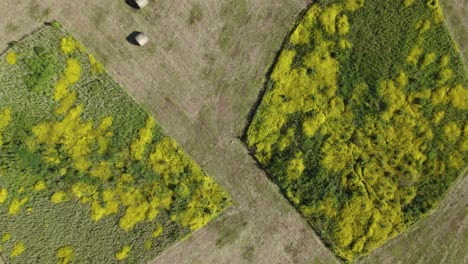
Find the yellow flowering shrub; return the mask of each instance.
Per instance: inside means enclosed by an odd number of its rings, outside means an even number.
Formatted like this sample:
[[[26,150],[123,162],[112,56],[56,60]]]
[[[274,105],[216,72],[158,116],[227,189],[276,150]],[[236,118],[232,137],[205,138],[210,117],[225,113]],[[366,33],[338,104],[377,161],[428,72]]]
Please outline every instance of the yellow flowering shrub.
[[[448,55],[444,55],[440,61],[440,67],[444,68],[447,67],[450,62],[450,56]]]
[[[55,109],[55,114],[57,115],[61,115],[67,112],[71,109],[77,98],[77,94],[74,90],[73,92],[69,93],[61,102],[59,107]]]
[[[426,4],[429,8],[433,10],[433,18],[436,23],[439,23],[443,21],[444,20],[444,16],[439,2],[438,0],[427,0],[426,3]]]
[[[103,204],[97,199],[96,198],[98,197],[93,197],[94,199],[91,203],[91,217],[95,222],[99,221],[102,217],[107,216],[118,213],[119,211],[119,203],[117,199],[116,195],[114,191],[110,189],[105,189],[102,194],[104,207],[100,204]]]
[[[280,80],[282,75],[286,74],[290,71],[290,67],[297,53],[293,50],[288,50],[286,51],[281,53],[279,58],[278,61],[278,67],[275,68],[272,74],[272,79],[279,80]]]
[[[319,113],[318,115],[312,118],[308,118],[304,121],[303,126],[303,131],[305,134],[306,135],[310,137],[314,135],[322,124],[326,121],[326,117],[323,113]]]
[[[309,42],[310,40],[310,34],[307,28],[302,24],[301,24],[296,28],[291,37],[291,43],[294,44],[305,44]]]
[[[9,108],[4,108],[0,113],[0,129],[4,129],[7,125],[8,126],[12,119],[11,114],[11,109]]]
[[[68,245],[69,246],[63,246],[59,248],[56,252],[57,263],[63,264],[67,264],[71,262],[74,258],[74,251],[73,247]]]
[[[218,212],[221,210],[222,202],[226,195],[222,189],[215,183],[213,179],[206,177],[197,179],[202,181],[202,185],[191,193],[191,198],[186,210],[172,215],[171,218],[173,221],[177,221],[183,226],[187,226],[192,230],[196,230],[200,228],[210,221],[215,216],[211,212]],[[201,175],[202,172],[198,166],[192,163],[191,168],[195,175]]]
[[[340,39],[339,43],[339,47],[342,49],[348,49],[352,48],[352,44],[349,40],[345,39]]]
[[[140,223],[146,220],[146,215],[150,207],[149,203],[145,201],[145,202],[142,203],[138,205],[130,205],[126,210],[124,215],[120,218],[119,222],[119,226],[125,231],[129,231],[139,223]]]
[[[125,246],[118,252],[116,252],[115,256],[117,260],[124,260],[128,257],[128,253],[129,254],[131,250],[131,246]]]
[[[6,60],[8,64],[13,65],[17,63],[17,54],[13,51],[9,51],[11,52],[8,52],[6,56]]]
[[[122,174],[120,177],[121,182],[125,184],[126,183],[130,183],[134,182],[134,178],[131,175],[127,174]]]
[[[348,17],[346,15],[342,15],[337,21],[337,25],[338,31],[339,34],[344,35],[348,33],[350,29],[350,25],[348,21]]]
[[[112,165],[108,162],[101,161],[91,172],[90,174],[94,177],[97,177],[105,181],[109,180],[110,177],[112,177]]]
[[[453,106],[462,110],[468,110],[468,89],[459,84],[453,88],[448,92],[448,96]]]
[[[187,164],[188,160],[184,154],[180,151],[176,144],[174,140],[168,137],[164,137],[156,146],[153,152],[150,154],[149,161],[155,171],[160,174],[164,177],[166,182],[168,183],[170,182],[169,178],[171,174],[178,174],[182,173],[184,169],[184,165]],[[177,180],[174,184],[178,184]]]
[[[61,79],[55,84],[54,95],[54,99],[57,101],[59,101],[68,96],[69,94],[68,88],[69,84],[66,79]]]
[[[70,96],[70,92],[68,91],[68,87],[78,82],[81,76],[81,67],[80,63],[77,59],[71,58],[66,60],[66,66],[63,75],[57,82],[54,89],[54,100],[59,101]],[[73,95],[72,98],[69,98],[67,103],[69,105],[73,98]]]
[[[350,11],[354,11],[358,10],[358,9],[363,7],[365,3],[365,0],[346,0],[345,3],[345,8]]]
[[[144,245],[146,250],[148,250],[148,251],[152,249],[153,245],[153,241],[150,239],[146,239]]]
[[[336,19],[338,15],[342,10],[342,7],[338,5],[334,4],[330,6],[325,8],[322,13],[320,17],[321,22],[325,28],[326,32],[330,34],[334,34],[336,31]]]
[[[8,190],[5,188],[0,188],[0,204],[4,203],[7,200],[8,196]]]
[[[404,72],[400,72],[397,78],[397,82],[400,86],[401,87],[405,87],[408,83],[408,77],[406,73]]]
[[[104,66],[98,61],[97,61],[93,55],[89,54],[88,57],[90,63],[92,68],[92,70],[94,73],[101,74],[104,72]]]
[[[442,103],[446,103],[448,99],[447,97],[447,93],[450,89],[450,87],[446,86],[441,86],[433,91],[431,95],[431,100],[432,104],[437,105]]]
[[[279,149],[282,151],[284,151],[290,144],[294,137],[295,131],[295,129],[293,128],[289,128],[286,134],[279,142]]]
[[[441,85],[445,84],[445,83],[451,79],[452,79],[453,75],[453,71],[449,68],[445,68],[440,71],[438,80],[437,81],[438,84]]]
[[[10,252],[10,257],[13,258],[18,256],[22,254],[26,249],[26,248],[23,242],[17,242],[13,247],[11,254]]]
[[[16,215],[20,212],[22,207],[27,203],[28,199],[29,198],[15,199],[17,198],[13,199],[8,208],[8,214],[11,215]]]
[[[110,143],[110,137],[100,136],[97,138],[97,142],[99,147],[98,152],[100,155],[104,155],[109,149],[111,142]]]
[[[419,33],[423,33],[427,32],[430,28],[431,26],[431,22],[428,20],[422,20],[418,22],[416,26],[416,29],[419,30]]]
[[[410,52],[410,53],[407,58],[407,62],[413,65],[416,65],[418,62],[420,57],[423,53],[423,49],[418,46],[415,46]]]
[[[77,50],[84,52],[85,50],[84,46],[79,42],[72,36],[62,37],[60,44],[61,49],[65,54],[69,54],[74,52]]]
[[[461,130],[457,125],[457,124],[453,122],[449,122],[445,127],[444,125],[444,133],[446,137],[449,142],[453,143],[459,138],[461,134]]]
[[[111,116],[107,116],[102,119],[100,124],[98,128],[98,133],[102,134],[104,133],[112,126],[113,122],[113,118]]]
[[[437,124],[441,122],[443,119],[445,115],[445,112],[444,111],[440,111],[438,112],[434,115],[433,122]]]
[[[102,192],[103,200],[105,205],[105,209],[106,209],[105,215],[109,215],[118,213],[119,209],[119,205],[116,194],[113,190],[109,189],[107,189]]]
[[[43,183],[45,182],[41,180],[37,182],[36,183],[33,188],[35,192],[36,191],[37,192],[45,190],[47,187],[45,183]]]
[[[80,119],[83,112],[83,106],[79,105],[69,110],[65,115],[61,121],[45,122],[33,126],[32,130],[34,137],[32,140],[37,144],[45,144],[53,147],[60,143],[62,148],[69,156],[73,161],[74,167],[81,172],[88,172],[93,163],[86,158],[88,154],[92,152],[92,145],[97,144],[103,133],[107,139],[111,136],[105,131],[112,125],[112,118],[106,117],[102,120],[97,132],[93,131],[93,122],[84,122]],[[104,179],[108,179],[112,176],[111,169],[107,163],[102,162],[90,173],[94,176]]]
[[[9,233],[4,233],[2,236],[2,238],[1,242],[4,243],[10,240],[11,238],[11,234]]]
[[[81,67],[80,62],[76,59],[68,59],[67,61],[67,65],[64,72],[64,77],[70,85],[72,85],[79,81],[81,74]]]
[[[287,178],[290,180],[294,180],[299,178],[302,174],[305,168],[303,159],[303,155],[302,152],[300,152],[296,154],[295,158],[290,161],[287,171]]]
[[[432,53],[429,53],[425,55],[421,66],[422,68],[426,67],[434,62],[435,62],[435,61],[437,57],[435,53],[431,52]]]
[[[5,129],[10,123],[12,119],[11,114],[11,110],[10,108],[6,108],[0,111],[0,149],[3,144],[3,138],[2,134]]]
[[[97,197],[98,192],[97,188],[93,185],[87,184],[83,182],[78,182],[72,186],[72,192],[74,196],[80,200],[84,204],[88,203],[92,201],[94,197]]]
[[[164,229],[163,228],[161,225],[158,225],[156,229],[152,232],[152,237],[155,238],[159,237],[163,232]]]
[[[146,126],[143,128],[139,130],[138,138],[131,144],[131,151],[132,157],[136,160],[140,160],[143,158],[143,154],[147,145],[150,143],[153,137],[153,130],[156,124],[153,118],[149,118],[146,122]]]
[[[409,6],[413,5],[415,0],[403,0],[403,4],[405,7],[409,7]]]
[[[63,191],[59,191],[57,192],[56,192],[51,196],[50,200],[55,204],[57,204],[65,201],[67,197],[65,192]]]

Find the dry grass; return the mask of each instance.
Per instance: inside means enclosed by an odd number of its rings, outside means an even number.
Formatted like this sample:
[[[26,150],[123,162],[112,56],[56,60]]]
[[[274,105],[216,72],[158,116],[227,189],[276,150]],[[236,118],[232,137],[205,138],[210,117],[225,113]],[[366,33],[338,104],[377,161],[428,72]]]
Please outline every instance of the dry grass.
[[[165,0],[154,1],[144,10],[133,10],[122,1],[57,1],[53,0],[31,1],[0,1],[0,50],[6,48],[7,42],[21,37],[40,25],[45,20],[57,19],[76,36],[105,64],[111,75],[152,112],[165,130],[214,178],[231,194],[236,204],[218,219],[182,242],[169,249],[152,263],[334,263],[338,262],[332,253],[325,247],[307,224],[267,178],[250,156],[239,139],[245,125],[246,117],[257,97],[268,69],[282,40],[293,23],[296,16],[311,1],[301,0],[270,1],[266,0],[189,0],[184,2]],[[448,214],[438,212],[430,216],[411,232],[397,238],[373,254],[367,261],[371,263],[377,261],[409,263],[415,259],[426,263],[435,255],[440,260],[445,253],[432,249],[448,243],[444,237],[433,241],[428,239],[442,234],[461,247],[467,244],[467,229],[448,225],[451,218],[466,226],[466,205],[463,191],[451,193],[453,204]],[[146,32],[152,41],[142,48],[131,45],[124,39],[135,30]],[[189,25],[190,12],[193,5],[199,5],[202,11],[201,19]],[[413,247],[429,249],[430,253],[414,255],[404,249]],[[29,15],[32,5],[37,5],[41,16],[46,13],[40,21]],[[451,260],[464,260],[466,250],[460,249]],[[234,12],[243,8],[246,12]],[[458,188],[466,186],[466,180]]]
[[[446,18],[446,22],[449,28],[449,30],[456,43],[459,48],[464,60],[465,64],[465,69],[468,69],[468,3],[464,0],[441,0],[441,3],[444,9],[444,13]]]

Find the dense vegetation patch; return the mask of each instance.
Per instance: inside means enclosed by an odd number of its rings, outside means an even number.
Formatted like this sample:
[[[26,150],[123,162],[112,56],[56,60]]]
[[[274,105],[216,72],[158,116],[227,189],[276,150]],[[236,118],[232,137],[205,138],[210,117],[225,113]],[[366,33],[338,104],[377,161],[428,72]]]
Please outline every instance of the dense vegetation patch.
[[[120,261],[130,263],[143,263],[153,258],[169,245],[203,226],[230,204],[230,200],[225,191],[203,172],[197,164],[181,150],[174,140],[165,135],[154,119],[131,99],[121,87],[112,80],[103,67],[81,44],[58,25],[42,28],[15,45],[0,58],[0,256],[14,263],[114,263]]]
[[[256,157],[271,177],[327,244],[343,259],[349,261],[378,247],[389,239],[402,232],[435,207],[466,165],[468,153],[468,100],[467,77],[458,53],[445,29],[441,9],[437,0],[411,0],[385,1],[343,0],[339,1],[318,1],[305,12],[286,40],[269,77],[265,93],[247,132],[247,142]]]

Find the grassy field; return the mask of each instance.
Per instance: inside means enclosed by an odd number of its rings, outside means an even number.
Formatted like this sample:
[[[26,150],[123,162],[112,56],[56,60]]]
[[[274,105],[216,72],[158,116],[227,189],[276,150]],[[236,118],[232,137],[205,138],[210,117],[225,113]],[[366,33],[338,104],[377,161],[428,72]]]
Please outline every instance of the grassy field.
[[[338,263],[333,253],[324,246],[306,222],[284,198],[253,160],[239,139],[243,132],[248,114],[263,86],[266,72],[272,63],[283,40],[299,14],[311,2],[306,0],[270,1],[262,0],[240,1],[204,1],[190,0],[181,5],[172,1],[155,1],[143,11],[132,10],[122,1],[110,3],[91,1],[59,2],[50,0],[38,1],[7,1],[0,3],[2,14],[0,21],[0,50],[6,48],[9,41],[16,40],[40,26],[44,21],[59,20],[103,62],[110,73],[121,84],[140,102],[144,103],[154,114],[165,132],[173,137],[221,185],[232,194],[235,204],[216,220],[166,251],[151,263]],[[448,246],[446,240],[429,240],[443,232],[459,249],[463,243],[455,243],[466,238],[466,211],[458,209],[466,207],[462,192],[453,192],[452,205],[447,204],[447,213],[430,215],[413,230],[391,241],[362,261],[410,262],[416,257],[421,263],[443,257],[442,253],[432,250],[425,251],[421,248]],[[133,46],[124,40],[134,30],[145,31],[151,38],[151,42],[143,48]],[[202,17],[190,25],[191,12],[197,5]],[[402,254],[410,245],[418,251],[421,256]],[[464,249],[451,253],[451,259],[464,259]],[[459,224],[460,228],[446,224],[450,221]],[[463,17],[463,12],[452,16]]]
[[[404,231],[437,206],[467,164],[468,144],[468,78],[459,54],[455,49],[444,25],[442,11],[437,1],[427,3],[416,1],[393,2],[375,1],[369,3],[347,0],[330,3],[319,2],[310,7],[292,31],[270,74],[265,93],[247,132],[247,143],[257,159],[286,196],[299,210],[328,245],[344,260],[350,261],[379,247],[387,240]]]
[[[164,134],[152,116],[135,102],[105,71],[104,66],[56,21],[50,25],[42,27],[15,44],[0,57],[0,157],[0,206],[1,254],[12,263],[54,263],[82,262],[110,263],[120,261],[127,263],[145,262],[152,259],[170,245],[200,228],[226,208],[231,202],[228,194],[201,170],[199,166],[178,147],[174,140]]]

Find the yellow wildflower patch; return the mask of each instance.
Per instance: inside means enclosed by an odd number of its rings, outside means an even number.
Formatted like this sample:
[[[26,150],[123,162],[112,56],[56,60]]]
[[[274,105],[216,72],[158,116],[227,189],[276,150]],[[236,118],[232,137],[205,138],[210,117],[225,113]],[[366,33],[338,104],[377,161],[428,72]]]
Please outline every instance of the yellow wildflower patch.
[[[159,237],[162,233],[164,229],[163,228],[161,225],[158,225],[156,229],[152,232],[152,237],[155,238]]]
[[[4,203],[7,200],[8,196],[8,190],[5,188],[0,188],[0,204]]]
[[[20,212],[22,207],[27,203],[28,199],[29,198],[18,199],[14,198],[16,199],[13,199],[8,208],[8,214],[11,215],[16,215]]]
[[[57,192],[56,192],[51,196],[50,200],[55,204],[61,203],[65,201],[67,197],[65,192],[63,191],[59,191]]]
[[[60,247],[56,252],[56,257],[58,261],[58,263],[63,264],[67,264],[71,262],[73,260],[74,256],[74,250],[72,246],[62,246],[64,247]]]
[[[17,242],[13,247],[11,254],[10,252],[10,257],[13,258],[18,256],[22,254],[26,249],[26,248],[23,242]]]
[[[9,233],[4,233],[2,236],[2,238],[1,242],[4,243],[10,240],[11,238],[11,234]]]
[[[6,60],[8,64],[13,65],[17,63],[17,54],[13,51],[11,51],[7,53]]]
[[[116,252],[115,256],[117,260],[125,260],[128,256],[131,250],[131,247],[129,246],[125,246],[118,252]]]

